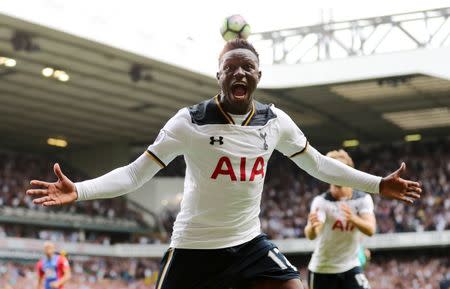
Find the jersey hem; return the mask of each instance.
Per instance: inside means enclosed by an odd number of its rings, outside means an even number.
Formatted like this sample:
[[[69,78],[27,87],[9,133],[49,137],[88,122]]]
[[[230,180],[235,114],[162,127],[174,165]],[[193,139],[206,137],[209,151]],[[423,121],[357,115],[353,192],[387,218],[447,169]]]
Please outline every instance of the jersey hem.
[[[228,248],[240,245],[250,241],[261,234],[261,231],[256,231],[245,238],[241,238],[235,241],[231,242],[224,242],[218,241],[214,242],[208,241],[207,246],[204,241],[195,242],[197,241],[188,242],[178,241],[180,242],[171,241],[170,248],[181,249],[221,249]],[[208,236],[204,236],[203,240],[208,240]]]
[[[308,270],[315,273],[328,274],[336,274],[343,273],[350,270],[355,267],[361,266],[359,260],[358,262],[350,264],[350,265],[343,267],[343,269],[334,269],[336,270],[331,269],[327,270],[328,269],[320,269],[321,266],[308,266]]]

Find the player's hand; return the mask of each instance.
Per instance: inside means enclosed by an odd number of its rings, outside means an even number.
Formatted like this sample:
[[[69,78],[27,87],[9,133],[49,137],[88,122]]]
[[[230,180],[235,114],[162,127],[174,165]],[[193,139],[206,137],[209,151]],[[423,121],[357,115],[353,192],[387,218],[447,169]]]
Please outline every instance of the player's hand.
[[[347,223],[348,221],[352,222],[354,217],[355,216],[350,208],[347,204],[343,203],[340,206],[340,207],[344,214],[345,219],[346,217]]]
[[[49,284],[51,288],[55,288],[56,289],[60,286],[58,281],[54,281]]]
[[[321,223],[318,218],[318,210],[317,208],[314,212],[310,212],[308,216],[308,221],[311,226],[313,229],[319,226]]]
[[[31,196],[36,198],[33,201],[34,204],[39,204],[45,206],[51,206],[67,204],[74,202],[78,197],[75,184],[62,173],[60,166],[56,163],[54,166],[54,172],[58,179],[57,181],[52,183],[37,180],[33,180],[29,183],[32,185],[42,187],[39,189],[29,189],[26,193]]]
[[[422,190],[419,183],[412,181],[403,179],[399,176],[406,171],[406,167],[405,163],[402,163],[399,169],[391,174],[385,177],[381,180],[380,187],[380,194],[385,197],[392,198],[405,202],[407,204],[412,204],[415,200],[420,198]]]

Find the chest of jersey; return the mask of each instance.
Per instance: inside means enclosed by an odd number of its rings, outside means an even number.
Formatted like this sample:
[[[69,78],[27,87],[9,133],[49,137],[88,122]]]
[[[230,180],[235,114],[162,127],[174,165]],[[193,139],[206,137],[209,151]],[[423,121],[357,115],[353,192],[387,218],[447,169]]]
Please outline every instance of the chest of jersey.
[[[324,205],[325,209],[326,217],[326,224],[332,232],[352,232],[356,229],[352,222],[348,222],[342,209],[341,210],[341,205],[345,202],[333,201],[326,201]],[[357,214],[358,210],[358,206],[357,202],[353,201],[348,201],[344,203],[351,208],[352,214]]]
[[[42,262],[43,266],[42,269],[45,275],[45,277],[48,281],[49,279],[53,280],[57,278],[57,259],[56,257],[52,257],[52,258],[48,260],[46,259]]]
[[[269,123],[261,127],[245,127],[234,125],[213,125],[197,126],[192,137],[192,157],[196,166],[211,180],[220,181],[243,182],[251,182],[264,179],[267,163],[278,141],[278,133],[270,121]]]

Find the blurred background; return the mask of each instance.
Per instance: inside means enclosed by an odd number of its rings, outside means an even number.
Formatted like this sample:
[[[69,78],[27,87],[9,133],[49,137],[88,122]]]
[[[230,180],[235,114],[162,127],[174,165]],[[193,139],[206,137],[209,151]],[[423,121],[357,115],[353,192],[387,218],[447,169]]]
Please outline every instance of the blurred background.
[[[276,3],[229,1],[223,3],[167,1],[155,4],[132,0],[126,4],[110,1],[2,0],[0,11],[0,289],[36,288],[35,262],[43,255],[43,241],[52,240],[71,263],[73,278],[64,288],[71,289],[124,288],[154,288],[161,258],[167,247],[182,196],[185,163],[180,156],[141,189],[124,197],[108,200],[84,202],[61,208],[36,207],[25,194],[31,179],[55,180],[51,165],[59,161],[64,172],[74,181],[95,177],[133,160],[151,144],[162,126],[179,109],[212,97],[218,90],[215,78],[218,54],[224,43],[218,30],[224,18],[234,13],[242,14],[253,28],[250,39],[261,55],[263,77],[255,97],[262,102],[273,103],[291,116],[314,146],[324,153],[331,149],[345,148],[353,158],[356,168],[382,176],[396,169],[403,160],[407,165],[407,177],[421,182],[425,192],[413,207],[374,196],[377,234],[363,241],[372,256],[365,272],[373,288],[439,288],[439,284],[450,276],[450,1],[366,1],[344,1],[338,6],[329,0],[306,6],[298,1],[280,1]],[[315,243],[306,239],[303,233],[312,198],[327,189],[327,185],[308,176],[276,151],[269,164],[261,209],[262,228],[306,277],[305,270]]]

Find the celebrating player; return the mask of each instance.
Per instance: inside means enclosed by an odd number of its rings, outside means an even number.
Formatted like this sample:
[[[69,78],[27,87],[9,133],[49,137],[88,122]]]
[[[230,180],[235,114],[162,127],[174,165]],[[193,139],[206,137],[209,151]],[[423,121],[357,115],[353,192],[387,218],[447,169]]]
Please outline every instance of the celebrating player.
[[[360,233],[370,236],[374,235],[376,223],[373,211],[374,207],[372,199],[368,194],[358,191],[354,191],[349,187],[331,185],[329,191],[315,197],[312,203],[307,225],[304,230],[307,238],[312,240],[318,238],[318,242],[308,267],[309,271],[309,289],[370,289],[369,283],[362,271],[362,265],[359,256],[361,246],[360,242],[361,238]],[[344,150],[328,152],[328,156],[352,167],[354,166],[352,159]]]
[[[286,113],[276,107],[258,102],[252,98],[261,77],[258,54],[250,43],[241,38],[226,43],[220,55],[217,77],[220,90],[219,94],[194,106],[182,109],[166,123],[153,144],[148,147],[147,151],[130,164],[112,171],[95,179],[74,183],[63,174],[57,163],[53,168],[59,180],[53,183],[35,180],[30,183],[42,188],[27,190],[28,195],[38,196],[33,203],[51,206],[101,198],[110,198],[125,194],[141,186],[178,155],[184,155],[187,167],[181,210],[176,219],[170,246],[163,259],[157,289],[192,288],[226,288],[243,284],[251,288],[288,289],[302,288],[298,272],[260,230],[259,216],[261,195],[268,160],[276,148],[310,174],[327,182],[399,199],[411,203],[421,195],[419,183],[402,179],[399,175],[406,169],[404,164],[394,173],[384,178],[371,175],[354,169],[321,154],[310,145],[302,132]],[[194,260],[198,266],[192,266]]]
[[[45,256],[37,262],[36,268],[38,275],[38,282],[37,289],[42,289],[42,284],[44,281],[44,289],[63,289],[63,285],[71,278],[71,273],[69,264],[67,259],[62,255],[55,253],[55,245],[50,242],[44,242],[44,252]]]

